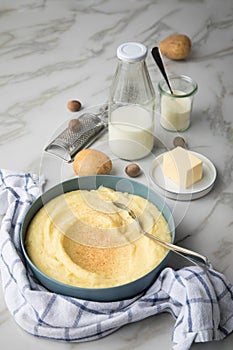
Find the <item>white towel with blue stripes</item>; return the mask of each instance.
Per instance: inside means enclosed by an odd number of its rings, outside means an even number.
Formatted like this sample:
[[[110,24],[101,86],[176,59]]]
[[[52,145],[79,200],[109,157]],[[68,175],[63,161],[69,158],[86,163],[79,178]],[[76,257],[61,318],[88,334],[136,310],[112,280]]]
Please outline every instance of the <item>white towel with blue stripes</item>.
[[[69,342],[84,342],[105,337],[123,326],[162,312],[169,312],[175,320],[172,338],[176,350],[186,350],[190,348],[193,342],[202,342],[222,340],[233,330],[233,287],[222,274],[212,269],[207,274],[200,268],[196,266],[183,268],[177,271],[170,268],[164,269],[151,287],[143,294],[132,299],[116,302],[96,302],[59,295],[45,289],[36,279],[26,265],[21,252],[19,236],[20,228],[26,212],[31,204],[41,193],[41,184],[38,176],[31,174],[17,173],[5,170],[0,170],[0,213],[3,217],[0,230],[1,273],[3,289],[6,303],[16,322],[26,331],[39,337]]]

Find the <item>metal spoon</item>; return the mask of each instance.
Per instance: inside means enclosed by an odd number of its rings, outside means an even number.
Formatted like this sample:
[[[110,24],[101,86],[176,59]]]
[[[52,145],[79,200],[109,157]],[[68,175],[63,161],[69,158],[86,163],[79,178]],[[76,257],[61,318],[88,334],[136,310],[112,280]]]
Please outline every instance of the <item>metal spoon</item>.
[[[154,240],[161,245],[166,248],[180,255],[190,261],[196,265],[200,266],[206,270],[210,267],[210,263],[206,257],[198,253],[182,247],[173,244],[162,240],[159,238],[147,232],[143,229],[138,217],[137,216],[133,210],[124,204],[119,202],[114,201],[113,204],[117,207],[121,209],[126,210],[131,217],[135,220],[139,228],[140,232],[141,232],[146,236]]]
[[[173,95],[173,92],[171,87],[166,73],[165,68],[162,61],[160,54],[159,49],[158,47],[154,47],[151,51],[152,55],[160,70],[167,84],[172,95]]]

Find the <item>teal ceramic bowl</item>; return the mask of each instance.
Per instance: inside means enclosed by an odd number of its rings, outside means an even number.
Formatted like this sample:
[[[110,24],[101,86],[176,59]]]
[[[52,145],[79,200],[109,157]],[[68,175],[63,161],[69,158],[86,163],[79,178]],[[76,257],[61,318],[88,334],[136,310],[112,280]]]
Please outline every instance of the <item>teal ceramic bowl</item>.
[[[156,205],[158,209],[162,212],[169,225],[173,243],[175,236],[175,226],[172,214],[165,202],[158,194],[146,186],[136,181],[122,177],[107,175],[98,175],[96,176],[88,176],[71,179],[55,186],[40,196],[31,206],[26,214],[21,228],[20,237],[23,253],[29,266],[41,284],[49,290],[59,294],[88,300],[105,302],[121,300],[131,298],[143,292],[151,286],[161,270],[167,266],[167,261],[170,253],[169,251],[161,263],[148,273],[135,281],[122,285],[109,288],[82,288],[68,285],[55,280],[51,278],[39,270],[32,262],[27,254],[24,244],[25,238],[29,224],[34,216],[39,210],[45,204],[52,199],[64,193],[78,189],[87,190],[96,189],[102,185],[121,192],[126,192],[141,196]]]

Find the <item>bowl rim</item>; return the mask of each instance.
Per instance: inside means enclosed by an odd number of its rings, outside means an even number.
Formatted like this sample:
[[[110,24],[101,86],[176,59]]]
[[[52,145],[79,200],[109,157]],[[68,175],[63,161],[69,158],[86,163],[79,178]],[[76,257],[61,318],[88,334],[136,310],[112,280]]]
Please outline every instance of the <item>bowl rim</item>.
[[[151,270],[142,276],[133,281],[118,285],[110,287],[100,287],[102,288],[94,287],[82,287],[70,285],[55,279],[49,276],[38,268],[32,261],[27,253],[25,246],[25,239],[28,226],[31,221],[36,214],[43,205],[47,203],[54,198],[57,198],[52,194],[62,189],[64,190],[64,187],[69,187],[69,185],[76,182],[83,181],[94,178],[99,180],[108,178],[110,181],[114,179],[114,181],[119,180],[126,180],[138,187],[138,185],[147,190],[148,194],[150,193],[156,196],[159,201],[163,202],[163,209],[159,209],[164,217],[164,209],[166,209],[169,220],[165,219],[169,226],[171,237],[171,242],[174,243],[175,237],[175,222],[171,211],[164,198],[153,189],[147,186],[142,183],[122,176],[108,175],[92,175],[88,176],[84,176],[72,178],[59,183],[52,187],[47,190],[38,197],[35,200],[29,207],[26,212],[20,229],[20,244],[23,254],[34,275],[34,269],[37,274],[41,275],[48,281],[62,288],[72,291],[99,291],[108,291],[115,290],[126,287],[144,279],[149,275],[157,268],[160,272],[160,267],[167,259],[171,252],[169,249],[166,254],[159,264],[157,265]],[[71,189],[60,193],[67,193],[75,190],[79,190],[79,188]],[[36,210],[32,216],[31,211]],[[45,198],[45,202],[43,202],[42,198]],[[28,216],[32,217],[29,221]],[[43,282],[39,281],[44,287]],[[37,206],[42,202],[42,205]],[[101,183],[97,188],[101,186]]]

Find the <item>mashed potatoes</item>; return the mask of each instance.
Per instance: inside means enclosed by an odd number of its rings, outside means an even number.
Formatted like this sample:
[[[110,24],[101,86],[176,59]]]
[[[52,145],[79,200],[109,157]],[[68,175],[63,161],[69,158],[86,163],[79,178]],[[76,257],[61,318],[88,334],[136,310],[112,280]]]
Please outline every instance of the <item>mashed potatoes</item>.
[[[138,216],[144,229],[162,239],[171,242],[171,237],[168,224],[163,216],[156,206],[139,196],[118,192],[105,187],[101,187],[97,190],[78,190],[66,193],[55,198],[41,208],[30,223],[26,237],[25,246],[28,254],[33,263],[43,272],[54,279],[70,285],[88,288],[100,288],[111,287],[124,284],[135,280],[149,272],[159,264],[168,251],[154,241],[140,233],[135,222],[126,211],[118,209],[112,202],[117,201],[125,204],[132,208]]]

